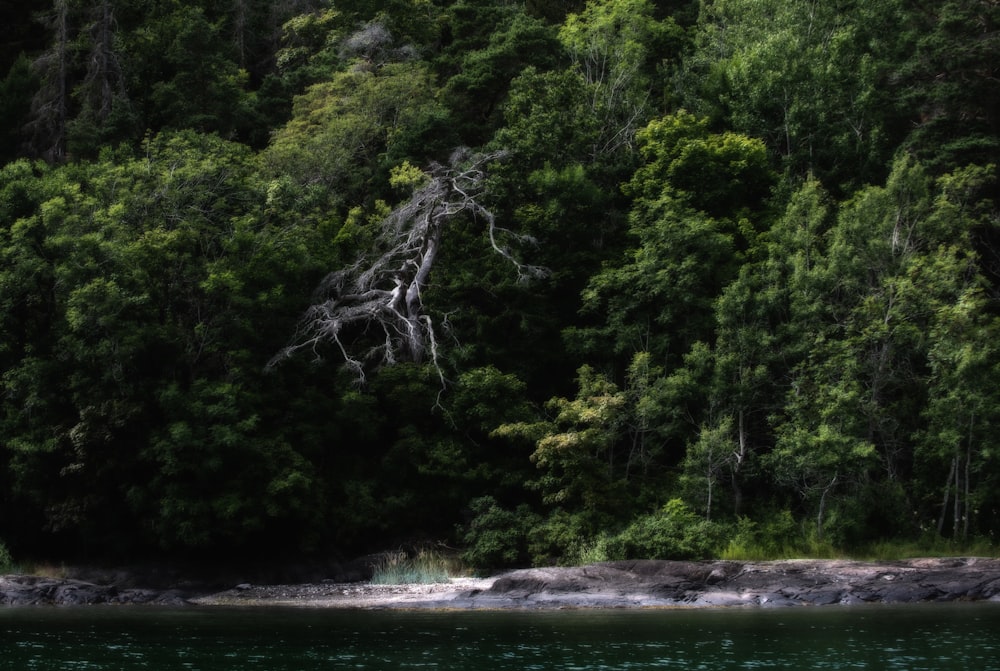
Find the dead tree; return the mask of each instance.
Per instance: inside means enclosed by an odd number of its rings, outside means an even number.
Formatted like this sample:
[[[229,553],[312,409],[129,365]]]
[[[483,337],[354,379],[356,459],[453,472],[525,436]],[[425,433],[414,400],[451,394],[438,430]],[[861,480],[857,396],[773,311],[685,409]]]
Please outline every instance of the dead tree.
[[[44,20],[53,33],[52,46],[34,61],[33,67],[43,83],[32,100],[32,121],[27,125],[31,132],[30,148],[39,156],[50,162],[62,162],[66,156],[66,133],[69,99],[68,80],[71,56],[70,9],[68,0],[54,0],[52,12],[46,16]]]
[[[390,365],[401,361],[430,362],[438,369],[438,339],[433,318],[425,310],[423,297],[449,224],[458,217],[468,217],[483,225],[492,250],[510,262],[521,279],[543,275],[542,269],[520,263],[501,240],[525,241],[529,239],[498,227],[493,214],[481,201],[487,165],[505,157],[505,152],[474,154],[465,148],[454,151],[447,165],[433,164],[428,171],[426,183],[415,190],[410,199],[390,213],[383,221],[374,250],[348,267],[329,274],[318,288],[315,302],[304,315],[293,343],[277,355],[270,365],[303,349],[315,349],[324,342],[337,346],[348,368],[363,382],[367,366]],[[354,351],[354,339],[359,336],[369,339],[359,352]]]

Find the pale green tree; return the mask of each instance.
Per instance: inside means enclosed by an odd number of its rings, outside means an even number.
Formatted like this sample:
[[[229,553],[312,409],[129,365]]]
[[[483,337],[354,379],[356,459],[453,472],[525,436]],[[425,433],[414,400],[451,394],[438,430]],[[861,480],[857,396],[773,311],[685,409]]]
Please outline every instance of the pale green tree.
[[[847,8],[808,0],[720,0],[702,5],[694,55],[685,62],[686,75],[681,78],[685,96],[697,110],[696,99],[717,114],[736,131],[764,139],[773,153],[782,158],[788,170],[801,177],[810,171],[834,188],[878,175],[888,152],[884,112],[888,106],[880,93],[887,75],[884,51],[891,47],[884,42],[898,22],[895,3],[857,3]]]
[[[623,147],[633,148],[635,133],[648,119],[654,106],[650,99],[654,89],[656,70],[652,63],[656,51],[672,40],[676,49],[681,41],[681,31],[672,19],[655,20],[653,3],[648,0],[589,0],[582,12],[568,15],[559,32],[559,38],[587,86],[591,112],[599,121],[602,132],[593,149],[594,156],[612,153]]]
[[[852,514],[873,517],[888,513],[878,507],[907,506],[914,511],[927,508],[904,485],[914,464],[936,463],[947,476],[941,498],[966,516],[975,497],[973,481],[985,463],[979,441],[992,420],[981,371],[991,369],[994,351],[988,340],[993,327],[982,292],[985,285],[973,233],[989,223],[989,207],[981,199],[981,185],[988,181],[989,171],[974,167],[936,180],[910,158],[900,157],[884,186],[867,187],[841,207],[831,228],[810,253],[808,265],[802,255],[795,257],[789,282],[789,353],[795,356],[782,409],[774,414],[775,447],[766,460],[777,480],[793,486],[816,507],[818,536],[831,505],[876,486],[883,491],[875,506]],[[856,518],[844,523],[856,526],[866,523]],[[965,534],[964,523],[953,532]]]

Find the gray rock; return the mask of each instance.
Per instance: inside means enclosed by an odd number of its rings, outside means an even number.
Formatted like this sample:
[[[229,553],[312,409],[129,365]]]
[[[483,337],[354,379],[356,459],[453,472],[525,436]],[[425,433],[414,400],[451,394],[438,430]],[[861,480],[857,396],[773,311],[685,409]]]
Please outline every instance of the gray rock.
[[[377,588],[361,605],[338,607],[486,609],[623,608],[646,607],[784,607],[788,606],[969,600],[1000,600],[1000,560],[983,558],[948,558],[876,563],[835,560],[796,560],[769,562],[734,562],[632,561],[610,562],[578,567],[538,568],[513,571],[496,578],[488,589],[473,589],[460,593],[428,594],[426,599],[396,601],[392,587]],[[198,601],[198,589],[176,582],[153,587],[138,585],[134,577],[108,572],[94,580],[62,579],[20,575],[0,576],[0,605],[85,604],[142,604],[183,605]],[[342,584],[321,582],[266,587],[235,580],[217,603],[290,603],[336,607],[353,602],[339,598],[350,590]]]
[[[129,588],[120,590],[116,585],[102,585],[80,580],[52,578],[22,575],[0,576],[0,605],[82,605],[105,604],[134,604],[153,603],[167,605],[181,605],[187,601],[179,591],[170,590]]]
[[[580,567],[525,569],[508,573],[495,581],[491,589],[466,597],[472,605],[510,606],[583,607],[593,604],[619,607],[660,605],[717,606],[748,605],[767,606],[852,604],[877,602],[888,603],[992,599],[1000,595],[1000,560],[980,558],[951,558],[872,563],[838,560],[796,560],[752,563],[715,561],[709,562],[647,561],[610,562]]]

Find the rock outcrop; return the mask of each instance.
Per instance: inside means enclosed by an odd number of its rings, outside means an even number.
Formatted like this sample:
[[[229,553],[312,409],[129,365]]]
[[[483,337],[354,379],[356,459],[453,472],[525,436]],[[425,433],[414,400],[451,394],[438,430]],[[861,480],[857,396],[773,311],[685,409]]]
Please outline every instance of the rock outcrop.
[[[0,576],[0,605],[75,605],[98,604],[140,604],[181,605],[186,603],[185,595],[177,589],[123,588],[113,585],[102,585],[80,580],[43,577],[27,575]]]
[[[58,577],[31,575],[0,575],[0,605],[152,604],[157,605],[190,605],[196,598],[245,584],[266,585],[288,583],[305,587],[332,581],[359,584],[371,577],[371,566],[378,557],[364,557],[348,562],[307,562],[277,565],[248,563],[240,566],[191,564],[137,565],[115,568],[105,568],[85,566],[63,566]]]
[[[979,558],[946,558],[873,563],[838,560],[796,560],[765,562],[714,561],[706,562],[655,561],[622,561],[567,568],[546,568],[518,570],[499,577],[487,591],[465,594],[461,600],[474,607],[515,607],[528,608],[577,607],[734,606],[738,605],[771,606],[849,604],[862,603],[905,603],[965,600],[1000,600],[1000,560]]]
[[[841,560],[795,560],[764,562],[715,561],[699,562],[649,560],[609,562],[577,567],[537,568],[512,571],[488,580],[463,579],[440,585],[382,586],[361,582],[346,583],[329,580],[285,584],[232,582],[222,591],[209,585],[173,582],[145,588],[131,575],[105,574],[108,580],[63,579],[21,575],[0,576],[0,605],[82,604],[241,605],[248,606],[287,605],[344,608],[546,609],[559,608],[704,607],[738,606],[771,607],[776,606],[1000,600],[1000,560],[987,558],[942,558],[873,563]]]

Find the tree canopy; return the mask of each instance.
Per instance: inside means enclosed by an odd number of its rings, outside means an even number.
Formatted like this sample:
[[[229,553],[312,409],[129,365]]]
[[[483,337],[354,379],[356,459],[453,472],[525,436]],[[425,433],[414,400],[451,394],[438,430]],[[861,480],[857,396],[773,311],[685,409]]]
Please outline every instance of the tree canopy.
[[[998,175],[998,4],[983,1],[824,3],[802,0],[344,1],[13,0],[0,30],[0,542],[18,557],[121,561],[160,557],[347,555],[440,542],[479,568],[620,558],[863,551],[886,539],[931,548],[994,545],[1000,526],[1000,465],[992,437],[1000,423],[1000,223]]]

